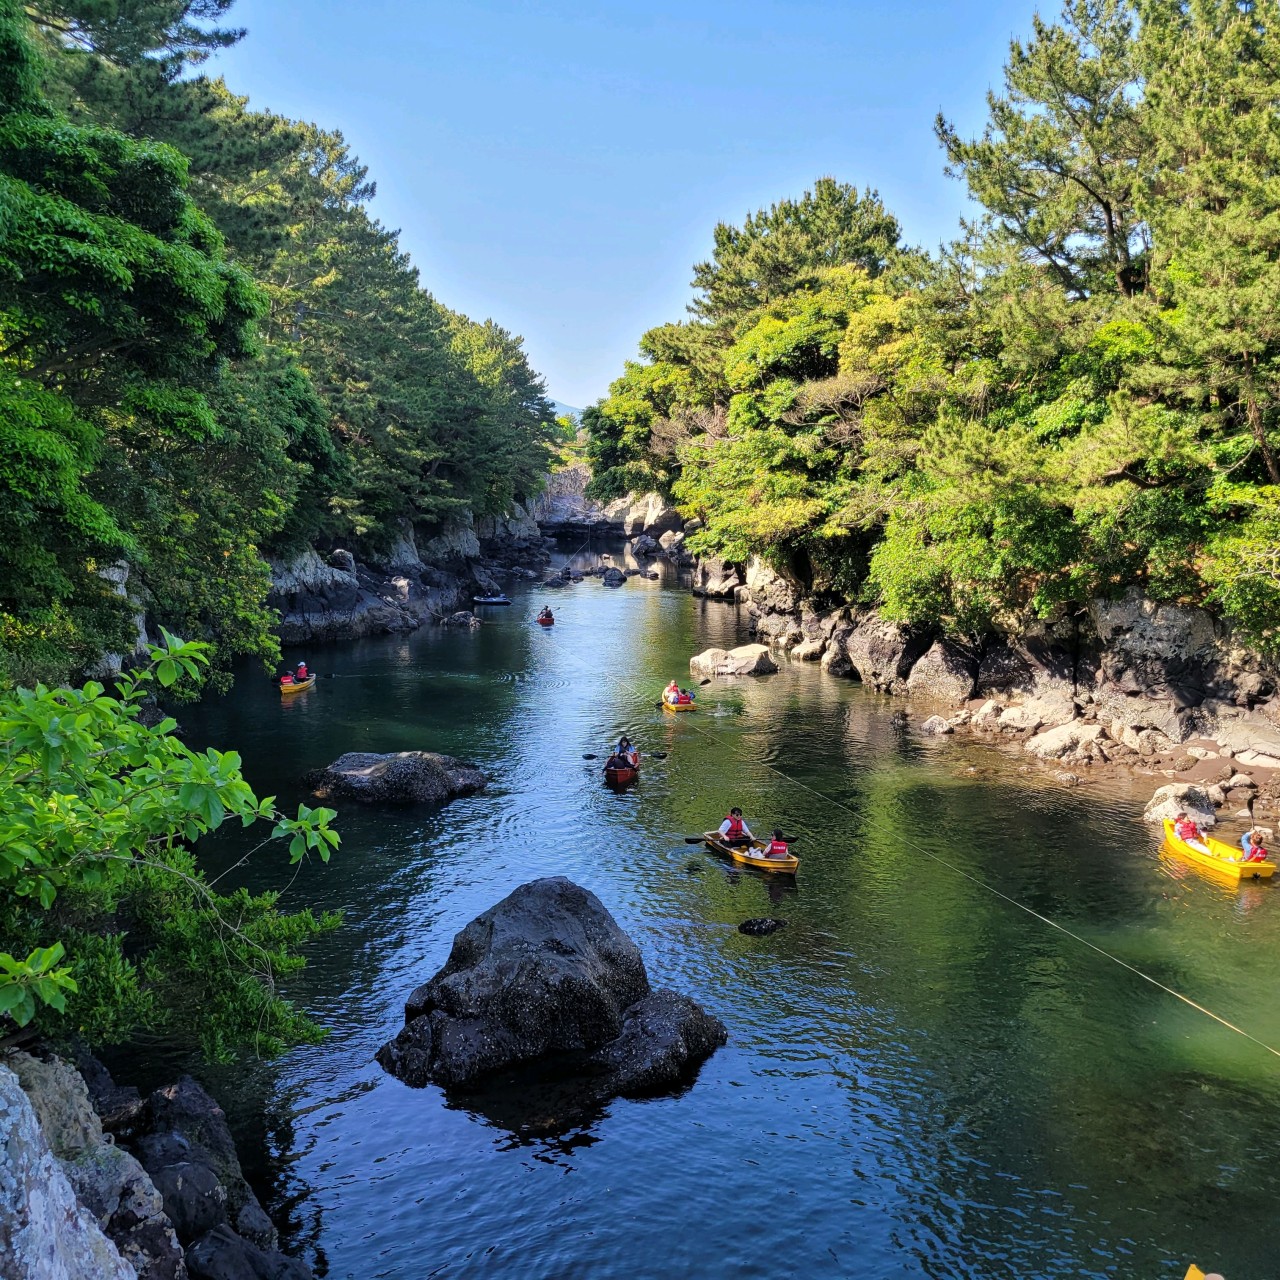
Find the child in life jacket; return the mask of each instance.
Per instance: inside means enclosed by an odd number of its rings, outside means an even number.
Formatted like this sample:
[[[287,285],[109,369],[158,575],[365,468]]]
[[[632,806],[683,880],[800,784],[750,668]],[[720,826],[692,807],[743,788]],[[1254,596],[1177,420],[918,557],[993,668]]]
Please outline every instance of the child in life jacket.
[[[282,686],[290,686],[294,684],[294,678],[291,672],[286,671],[279,679],[279,684]]]
[[[764,849],[764,856],[770,858],[784,858],[789,856],[789,848],[783,837],[781,829],[774,829],[771,840]]]
[[[1262,833],[1255,829],[1244,835],[1241,840],[1243,854],[1241,861],[1247,863],[1266,861],[1268,855],[1263,843]]]
[[[1174,833],[1177,838],[1190,847],[1206,854],[1211,852],[1204,842],[1204,838],[1197,825],[1188,816],[1185,811],[1180,811],[1175,818],[1174,827]]]

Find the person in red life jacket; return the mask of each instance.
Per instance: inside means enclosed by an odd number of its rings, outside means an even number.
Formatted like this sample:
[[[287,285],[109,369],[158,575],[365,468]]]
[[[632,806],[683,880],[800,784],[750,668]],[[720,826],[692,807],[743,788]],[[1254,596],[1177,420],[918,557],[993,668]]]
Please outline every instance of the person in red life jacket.
[[[1175,818],[1174,827],[1174,834],[1178,839],[1192,848],[1207,854],[1211,853],[1197,824],[1190,819],[1185,811],[1180,811]]]
[[[733,807],[719,829],[719,833],[724,843],[735,846],[741,846],[750,845],[755,842],[755,838],[743,819],[741,808]]]
[[[294,684],[294,678],[291,672],[286,671],[279,677],[279,684],[282,686],[290,686]]]
[[[305,662],[299,662],[296,671],[296,677],[297,681],[302,682],[309,678],[309,672]]]
[[[1261,862],[1266,861],[1268,856],[1267,851],[1263,844],[1263,835],[1255,828],[1243,836],[1241,842],[1243,854],[1241,861],[1245,863]]]
[[[677,681],[673,679],[665,689],[663,695],[664,700],[674,705],[679,700],[680,689]]]
[[[785,858],[789,856],[789,848],[783,837],[781,829],[774,829],[771,840],[764,849],[764,856],[770,858]]]

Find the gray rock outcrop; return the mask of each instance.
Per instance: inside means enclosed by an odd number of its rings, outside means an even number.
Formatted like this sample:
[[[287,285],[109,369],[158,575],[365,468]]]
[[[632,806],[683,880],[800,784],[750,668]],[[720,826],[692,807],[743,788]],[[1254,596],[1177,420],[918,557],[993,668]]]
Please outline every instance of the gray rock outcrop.
[[[1167,819],[1172,820],[1183,810],[1202,829],[1207,829],[1216,824],[1214,804],[1207,790],[1201,786],[1182,783],[1174,783],[1158,788],[1142,814],[1145,822],[1160,823]]]
[[[71,1065],[57,1058],[41,1059],[17,1052],[8,1061],[39,1120],[41,1131],[81,1206],[89,1211],[134,1275],[143,1280],[179,1280],[186,1275],[181,1248],[164,1210],[163,1199],[137,1158],[105,1136],[101,1122],[92,1105],[84,1080]]]
[[[906,680],[906,691],[913,695],[921,695],[955,704],[962,703],[972,697],[975,690],[978,662],[975,656],[950,641],[938,640],[913,664]]]
[[[694,567],[690,589],[693,595],[715,599],[732,599],[739,587],[743,585],[739,571],[736,567],[721,559],[715,558],[705,558],[698,561]]]
[[[689,1078],[700,1062],[727,1038],[724,1026],[683,996],[651,989],[640,952],[594,895],[561,876],[525,883],[458,933],[444,968],[407,998],[404,1029],[377,1052],[383,1068],[411,1085],[469,1086],[504,1069],[551,1060],[565,1063],[565,1076],[581,1079],[582,1094],[593,1099],[671,1088]]]
[[[137,1273],[102,1230],[93,1212],[80,1204],[62,1165],[49,1147],[32,1104],[14,1072],[0,1064],[0,1275],[7,1280],[137,1280]]]
[[[727,650],[715,648],[706,650],[690,659],[690,669],[693,674],[701,677],[720,676],[755,676],[776,673],[779,669],[765,644],[750,644]]]
[[[353,799],[368,803],[397,805],[442,803],[483,789],[488,783],[487,775],[474,765],[449,756],[427,751],[406,751],[384,754],[358,752],[347,753],[325,768],[309,772],[304,780],[318,797],[326,799]]]

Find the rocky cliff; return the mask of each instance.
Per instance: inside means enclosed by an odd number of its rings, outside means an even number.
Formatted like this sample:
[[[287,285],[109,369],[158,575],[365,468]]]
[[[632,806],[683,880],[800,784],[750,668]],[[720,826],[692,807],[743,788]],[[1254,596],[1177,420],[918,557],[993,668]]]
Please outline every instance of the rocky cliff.
[[[1133,590],[1116,600],[1096,599],[1076,616],[1031,623],[1017,635],[994,633],[964,643],[884,620],[874,611],[851,606],[817,607],[799,581],[756,561],[741,567],[710,559],[694,566],[693,591],[713,598],[732,599],[748,608],[755,637],[796,660],[818,661],[833,674],[857,679],[878,690],[961,712],[948,723],[1024,742],[1033,756],[1079,764],[1116,762],[1204,782],[1245,766],[1267,792],[1271,770],[1280,770],[1280,675],[1271,664],[1239,642],[1228,626],[1203,609],[1153,602]],[[1244,802],[1246,788],[1235,787],[1222,802]]]
[[[500,591],[502,577],[533,576],[549,559],[538,524],[518,503],[508,516],[474,519],[468,512],[419,543],[417,532],[406,523],[392,547],[357,558],[350,550],[336,549],[323,556],[311,548],[288,560],[272,562],[272,588],[268,603],[282,614],[279,632],[283,644],[317,643],[413,630],[427,621],[439,619],[470,603],[472,596]]]

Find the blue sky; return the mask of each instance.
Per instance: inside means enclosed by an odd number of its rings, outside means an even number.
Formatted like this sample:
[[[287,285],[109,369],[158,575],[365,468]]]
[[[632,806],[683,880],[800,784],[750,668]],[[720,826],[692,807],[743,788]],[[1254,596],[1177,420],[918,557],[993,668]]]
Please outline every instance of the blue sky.
[[[939,109],[969,132],[982,128],[987,88],[998,87],[1010,37],[1027,35],[1035,5],[1029,0],[894,5],[834,0],[647,0],[634,3],[498,0],[360,0],[239,0],[229,17],[250,35],[209,65],[256,105],[341,130],[379,185],[373,213],[401,233],[425,283],[446,305],[520,333],[553,398],[581,407],[602,395],[646,327],[683,317],[693,263],[709,254],[713,225],[803,190],[822,174],[878,189],[913,243],[931,247],[950,237],[966,207],[962,185],[945,177],[932,123]]]

